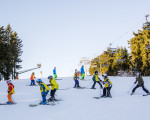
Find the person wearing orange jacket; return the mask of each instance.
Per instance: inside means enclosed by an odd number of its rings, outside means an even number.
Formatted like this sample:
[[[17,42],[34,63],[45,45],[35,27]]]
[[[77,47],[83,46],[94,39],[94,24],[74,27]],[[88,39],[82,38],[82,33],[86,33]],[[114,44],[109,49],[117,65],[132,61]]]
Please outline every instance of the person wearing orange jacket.
[[[11,80],[7,80],[8,90],[8,100],[7,104],[13,104],[12,97],[12,96],[15,92],[14,91],[14,86],[11,82]]]
[[[34,78],[35,80],[34,71],[31,75],[30,80],[31,78],[31,82],[30,86],[31,86],[35,85],[35,81]]]

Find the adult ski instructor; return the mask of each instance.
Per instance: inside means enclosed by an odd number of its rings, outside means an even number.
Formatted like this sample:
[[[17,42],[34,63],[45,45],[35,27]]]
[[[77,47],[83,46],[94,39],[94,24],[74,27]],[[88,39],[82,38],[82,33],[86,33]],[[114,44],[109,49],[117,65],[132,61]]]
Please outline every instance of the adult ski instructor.
[[[84,65],[82,65],[81,70],[81,80],[83,80],[85,76]]]

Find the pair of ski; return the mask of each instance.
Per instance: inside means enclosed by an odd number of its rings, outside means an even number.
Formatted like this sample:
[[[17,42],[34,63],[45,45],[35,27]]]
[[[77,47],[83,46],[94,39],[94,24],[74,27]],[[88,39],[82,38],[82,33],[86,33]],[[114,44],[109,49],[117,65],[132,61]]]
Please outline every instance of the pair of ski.
[[[39,104],[41,103],[37,104],[31,104],[28,106],[32,107],[35,107],[39,105],[48,105],[52,106],[56,105],[56,103],[57,101],[59,105],[59,101],[64,101],[61,99],[57,99],[53,101],[50,101],[46,100],[48,101],[47,104]]]
[[[108,97],[92,97],[96,99],[107,98],[112,98],[112,96]]]
[[[13,105],[18,103],[15,102],[11,102],[13,103],[0,103],[0,105]]]

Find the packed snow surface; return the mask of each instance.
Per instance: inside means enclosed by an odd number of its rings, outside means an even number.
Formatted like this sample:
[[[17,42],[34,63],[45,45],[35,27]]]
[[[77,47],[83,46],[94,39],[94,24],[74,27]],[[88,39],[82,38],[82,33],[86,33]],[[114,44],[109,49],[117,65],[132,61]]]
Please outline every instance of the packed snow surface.
[[[14,80],[13,83],[15,87],[15,93],[13,96],[13,100],[18,103],[14,105],[0,105],[0,119],[3,120],[150,120],[150,96],[142,96],[146,93],[140,87],[136,90],[134,95],[130,95],[131,91],[129,91],[132,87],[134,85],[135,77],[109,77],[113,84],[112,91],[111,89],[112,98],[108,98],[94,99],[93,97],[99,96],[103,93],[98,84],[96,84],[96,90],[90,89],[77,89],[73,88],[74,84],[74,80],[70,77],[66,77],[61,80],[56,80],[59,85],[60,90],[57,90],[56,94],[56,98],[62,99],[64,101],[56,102],[54,106],[46,105],[41,105],[34,107],[29,107],[29,104],[39,103],[42,100],[40,92],[40,86],[27,86],[31,83],[29,79],[23,80]],[[0,103],[7,102],[7,86],[6,82],[0,82]],[[85,77],[85,80],[80,80],[80,86],[84,87],[91,88],[93,82],[90,75],[89,77]],[[143,77],[145,86],[149,91],[150,88],[150,77]],[[48,84],[48,79],[42,79],[44,83]],[[49,93],[47,97],[49,99]],[[62,90],[66,88],[66,90]]]

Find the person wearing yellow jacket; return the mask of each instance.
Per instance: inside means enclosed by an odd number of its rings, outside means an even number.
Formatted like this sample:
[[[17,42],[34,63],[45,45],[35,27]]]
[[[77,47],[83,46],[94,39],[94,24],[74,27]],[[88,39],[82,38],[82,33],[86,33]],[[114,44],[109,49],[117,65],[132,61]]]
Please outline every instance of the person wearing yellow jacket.
[[[102,84],[100,82],[100,78],[98,76],[98,71],[95,71],[95,73],[93,77],[92,78],[93,82],[94,82],[91,88],[92,89],[96,89],[95,86],[97,82],[99,84],[101,88],[103,88]]]
[[[15,92],[14,91],[14,86],[11,82],[11,80],[7,80],[8,90],[8,100],[7,104],[13,104],[12,97],[12,96]]]
[[[105,86],[103,90],[103,95],[100,97],[112,97],[110,91],[112,87],[112,83],[108,77],[107,78],[107,74],[103,74],[102,76],[104,79],[105,80],[100,82],[103,82],[104,86]]]
[[[46,97],[50,89],[45,83],[43,83],[41,79],[38,79],[37,82],[40,87],[40,89],[42,97],[42,102],[40,104],[44,105],[47,104],[46,99]]]
[[[53,76],[50,76],[48,77],[50,84],[47,85],[50,86],[51,86],[51,91],[50,96],[51,96],[48,100],[48,101],[52,101],[56,100],[55,97],[56,90],[58,90],[59,86],[56,81],[54,77],[53,79]]]

